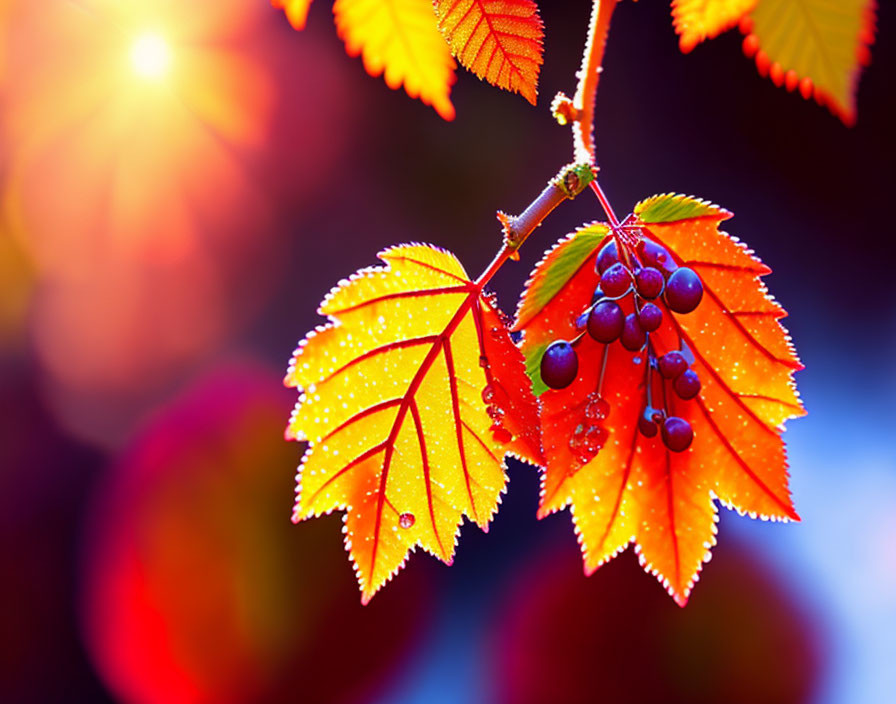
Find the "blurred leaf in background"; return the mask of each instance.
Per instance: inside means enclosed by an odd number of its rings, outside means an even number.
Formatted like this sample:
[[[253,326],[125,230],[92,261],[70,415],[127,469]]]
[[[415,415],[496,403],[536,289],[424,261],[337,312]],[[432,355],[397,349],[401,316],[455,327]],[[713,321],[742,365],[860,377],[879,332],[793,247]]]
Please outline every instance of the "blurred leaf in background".
[[[339,113],[347,95],[314,41],[300,45],[290,42],[271,9],[236,0],[194,2],[187,13],[180,2],[153,0],[31,3],[12,0],[3,94],[5,110],[0,129],[5,165],[2,196],[3,244],[2,258],[12,246],[33,264],[34,279],[28,322],[36,358],[45,371],[50,403],[70,432],[104,446],[118,446],[133,423],[214,349],[244,327],[268,299],[284,271],[277,266],[289,232],[276,225],[277,198],[286,188],[301,203],[323,188],[348,140],[319,140],[334,115],[310,108],[324,86],[330,108]],[[297,78],[291,64],[314,61],[315,71]],[[347,129],[356,118],[346,113],[335,123]],[[280,101],[295,90],[300,98]]]

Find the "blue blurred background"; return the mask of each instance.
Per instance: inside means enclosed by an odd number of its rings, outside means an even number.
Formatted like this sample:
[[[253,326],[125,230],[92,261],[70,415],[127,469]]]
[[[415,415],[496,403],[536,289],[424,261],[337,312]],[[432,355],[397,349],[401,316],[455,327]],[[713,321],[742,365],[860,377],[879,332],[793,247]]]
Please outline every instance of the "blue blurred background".
[[[495,210],[520,211],[570,156],[570,135],[552,121],[547,107],[555,91],[573,92],[590,2],[540,3],[547,32],[537,109],[462,72],[452,94],[458,115],[452,123],[365,73],[335,35],[329,3],[317,0],[302,34],[262,0],[125,2],[0,1],[0,387],[0,701],[5,702],[644,702],[803,702],[859,704],[896,701],[896,516],[894,234],[888,211],[895,185],[894,4],[880,3],[877,41],[858,93],[858,124],[848,129],[826,111],[759,78],[732,31],[682,56],[664,2],[623,3],[615,14],[598,101],[597,140],[602,185],[619,212],[652,193],[676,191],[704,197],[736,213],[726,229],[747,242],[774,271],[765,282],[790,313],[786,323],[807,369],[796,376],[809,413],[786,431],[798,524],[759,523],[723,510],[718,544],[686,610],[679,609],[628,551],[586,580],[567,513],[536,522],[537,471],[511,461],[509,492],[488,536],[467,525],[451,569],[420,553],[368,607],[361,606],[336,515],[295,526],[289,522],[300,447],[281,438],[295,395],[280,385],[294,343],[319,322],[316,304],[338,279],[370,263],[383,246],[412,239],[448,247],[476,274],[490,261],[499,240]],[[184,82],[172,96],[122,82],[120,37],[146,17],[161,18],[183,48]],[[600,217],[597,202],[584,196],[553,214],[493,284],[508,312],[540,251],[583,221]]]

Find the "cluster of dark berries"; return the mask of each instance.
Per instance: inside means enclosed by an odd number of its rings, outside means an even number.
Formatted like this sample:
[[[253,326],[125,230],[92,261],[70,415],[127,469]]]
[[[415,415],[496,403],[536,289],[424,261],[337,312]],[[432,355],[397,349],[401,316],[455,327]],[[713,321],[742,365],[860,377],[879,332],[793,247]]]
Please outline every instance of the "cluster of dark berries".
[[[578,375],[579,360],[575,348],[576,343],[586,334],[598,342],[608,345],[617,341],[630,352],[646,351],[648,364],[645,403],[639,427],[644,436],[654,437],[661,425],[664,444],[673,451],[683,451],[689,447],[693,438],[693,432],[688,422],[656,408],[650,403],[651,371],[659,371],[662,384],[669,383],[678,397],[684,400],[693,398],[700,391],[700,381],[681,352],[669,352],[658,359],[649,340],[650,334],[661,326],[664,314],[660,302],[669,310],[683,315],[696,309],[704,295],[701,278],[690,268],[677,265],[664,247],[641,236],[636,245],[621,244],[624,250],[622,257],[615,237],[602,248],[596,260],[596,271],[601,277],[589,307],[576,318],[576,326],[581,332],[573,341],[557,340],[548,346],[542,358],[540,368],[542,380],[551,389],[561,389],[570,385]],[[626,314],[620,304],[631,296],[633,312]]]
[[[648,359],[647,378],[645,404],[638,421],[639,431],[647,437],[654,437],[660,429],[663,442],[669,450],[681,453],[691,445],[693,438],[693,431],[688,421],[682,418],[670,415],[666,409],[653,406],[651,402],[653,398],[651,374],[655,371],[659,373],[660,383],[664,387],[661,395],[665,404],[666,396],[665,385],[670,383],[676,396],[683,400],[693,399],[701,390],[701,382],[696,372],[691,369],[684,354],[679,351],[671,351],[658,358],[650,351]]]

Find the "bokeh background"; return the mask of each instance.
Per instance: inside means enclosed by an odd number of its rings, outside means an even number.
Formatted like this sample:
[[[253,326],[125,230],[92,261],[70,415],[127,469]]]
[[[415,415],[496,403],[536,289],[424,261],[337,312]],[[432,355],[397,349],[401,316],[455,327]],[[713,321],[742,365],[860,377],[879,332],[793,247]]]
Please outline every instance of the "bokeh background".
[[[462,72],[452,94],[459,117],[452,123],[367,74],[336,37],[328,2],[317,0],[301,35],[262,0],[0,0],[0,702],[371,702],[805,702],[858,704],[896,701],[896,521],[894,231],[889,212],[894,190],[896,6],[880,2],[877,43],[858,92],[858,124],[849,130],[825,111],[759,79],[732,32],[681,56],[665,2],[624,3],[616,12],[599,96],[597,140],[604,189],[623,212],[645,195],[673,190],[705,197],[736,212],[728,230],[746,241],[775,271],[766,281],[790,313],[787,323],[807,369],[797,376],[809,413],[786,431],[799,524],[769,524],[722,512],[720,542],[686,610],[679,609],[628,551],[586,580],[567,513],[536,522],[537,472],[511,462],[509,492],[488,536],[467,525],[452,569],[420,553],[368,607],[361,606],[336,515],[293,527],[289,520],[300,447],[281,438],[294,398],[280,383],[295,342],[317,323],[316,304],[338,279],[373,261],[387,244],[417,239],[448,247],[476,274],[490,260],[499,240],[495,210],[519,211],[570,156],[569,134],[552,122],[547,106],[556,90],[573,91],[590,2],[541,2],[547,45],[537,109]],[[585,196],[552,215],[526,246],[522,263],[505,267],[493,285],[508,311],[540,251],[582,221],[600,217],[597,203]],[[168,39],[172,65],[165,82],[133,73],[133,39],[148,28]]]

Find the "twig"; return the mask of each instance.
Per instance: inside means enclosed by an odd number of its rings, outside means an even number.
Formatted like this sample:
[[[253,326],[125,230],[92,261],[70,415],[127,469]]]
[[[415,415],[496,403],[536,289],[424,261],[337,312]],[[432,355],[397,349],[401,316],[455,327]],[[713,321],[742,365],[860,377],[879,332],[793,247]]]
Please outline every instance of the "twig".
[[[618,0],[594,0],[586,45],[581,69],[578,74],[578,86],[574,97],[571,101],[564,93],[558,93],[552,104],[552,112],[560,124],[572,124],[574,157],[576,162],[586,162],[596,166],[594,134],[594,122],[595,100],[611,18],[617,4]]]

